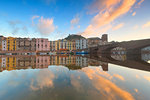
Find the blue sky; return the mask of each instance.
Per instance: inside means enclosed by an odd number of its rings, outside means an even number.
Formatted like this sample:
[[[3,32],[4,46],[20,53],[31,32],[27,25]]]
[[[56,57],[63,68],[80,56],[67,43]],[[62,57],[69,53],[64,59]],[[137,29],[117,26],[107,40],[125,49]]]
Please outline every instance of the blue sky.
[[[109,34],[109,40],[112,41],[112,40],[119,41],[139,39],[148,38],[150,37],[150,13],[147,12],[150,10],[150,0],[0,0],[0,35],[8,36],[21,37],[38,37],[49,38],[49,40],[54,40],[68,36],[70,34],[80,34],[86,37],[97,37],[95,36],[101,37],[102,34],[105,33]]]

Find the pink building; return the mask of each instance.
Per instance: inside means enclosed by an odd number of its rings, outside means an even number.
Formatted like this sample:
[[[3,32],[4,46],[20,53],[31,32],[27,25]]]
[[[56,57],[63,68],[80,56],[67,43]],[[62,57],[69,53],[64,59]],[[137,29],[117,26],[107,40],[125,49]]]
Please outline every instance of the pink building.
[[[50,51],[50,41],[49,43],[48,39],[41,38],[37,38],[36,41],[36,51]]]

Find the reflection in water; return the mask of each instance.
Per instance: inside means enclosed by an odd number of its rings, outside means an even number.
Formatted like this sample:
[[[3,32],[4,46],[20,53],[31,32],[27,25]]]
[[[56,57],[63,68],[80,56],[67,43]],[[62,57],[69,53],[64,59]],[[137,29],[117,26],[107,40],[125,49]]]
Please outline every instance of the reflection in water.
[[[145,53],[141,55],[141,59],[149,63],[150,63],[150,54]]]
[[[110,56],[116,60],[121,61],[125,61],[127,58],[125,54],[121,54],[117,55],[119,54],[115,55],[117,54],[113,54]]]
[[[150,90],[149,86],[150,84],[150,73],[143,71],[138,66],[134,66],[137,64],[143,67],[146,66],[146,69],[149,64],[141,60],[137,61],[133,60],[128,61],[127,56],[125,60],[118,60],[114,58],[113,59],[109,58],[96,58],[90,59],[90,57],[74,56],[60,55],[62,56],[10,56],[2,56],[0,59],[1,70],[0,77],[1,78],[0,83],[1,87],[0,88],[0,100],[11,100],[9,99],[18,100],[100,100],[98,99],[105,100],[149,100],[150,98],[149,94]],[[132,70],[128,68],[140,69],[140,70]],[[130,68],[120,67],[126,66]],[[25,70],[17,70],[19,69],[27,69]],[[108,70],[108,65],[109,65],[109,71]],[[113,56],[118,56],[117,54]],[[117,64],[119,65],[112,65]],[[108,63],[113,63],[109,64]]]
[[[18,56],[2,56],[0,59],[1,63],[0,65],[1,71],[6,70],[11,71],[9,70],[23,69],[36,68],[36,69],[40,68],[40,69],[44,68],[48,68],[49,65],[63,65],[73,70],[74,69],[80,69],[84,67],[88,67],[88,65],[93,66],[99,66],[101,65],[105,72],[106,71],[108,70],[108,63],[103,62],[99,61],[99,62],[95,60],[89,60],[88,58],[80,56],[20,56],[22,57]]]

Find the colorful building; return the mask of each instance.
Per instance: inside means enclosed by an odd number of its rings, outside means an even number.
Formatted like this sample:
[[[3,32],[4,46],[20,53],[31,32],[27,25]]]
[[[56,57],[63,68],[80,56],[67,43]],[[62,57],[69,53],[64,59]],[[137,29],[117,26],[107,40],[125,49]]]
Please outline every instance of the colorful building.
[[[7,37],[6,39],[7,43],[7,50],[10,51],[15,51],[16,49],[16,38],[11,37]]]
[[[67,40],[63,39],[62,40],[58,40],[59,44],[59,50],[62,49],[67,49]]]
[[[17,38],[16,41],[16,50],[19,51],[36,51],[36,39],[34,38],[30,39],[32,38]]]
[[[37,38],[36,41],[36,51],[50,51],[50,41],[49,43],[48,39],[41,38]]]
[[[62,51],[60,50],[69,51],[67,50],[71,51],[76,49],[75,46],[75,41],[68,41],[65,39],[60,40],[56,41],[58,42],[57,45],[57,50],[59,50]]]

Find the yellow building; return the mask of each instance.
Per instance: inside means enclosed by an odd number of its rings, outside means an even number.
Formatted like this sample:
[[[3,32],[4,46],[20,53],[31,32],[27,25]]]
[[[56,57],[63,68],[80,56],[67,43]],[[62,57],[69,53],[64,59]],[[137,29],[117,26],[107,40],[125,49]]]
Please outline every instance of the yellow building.
[[[10,51],[15,51],[16,49],[16,38],[11,37],[7,37],[6,39],[7,43],[7,50]]]
[[[67,49],[70,50],[71,50],[71,41],[67,41]]]
[[[59,50],[59,41],[55,41],[55,49],[56,51]]]
[[[6,57],[6,70],[10,71],[11,70],[15,70],[16,68],[16,58],[14,57]]]
[[[67,49],[72,51],[73,50],[77,49],[75,47],[75,42],[73,41],[68,41],[67,44]]]
[[[57,50],[60,50],[61,48],[61,40],[58,40],[57,43]]]

